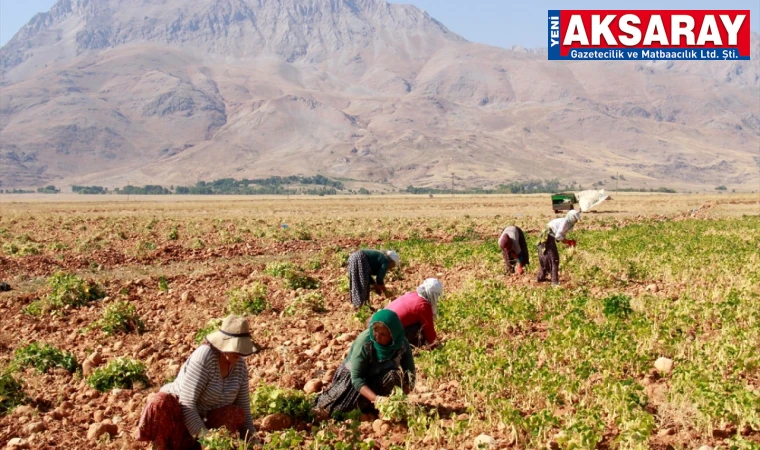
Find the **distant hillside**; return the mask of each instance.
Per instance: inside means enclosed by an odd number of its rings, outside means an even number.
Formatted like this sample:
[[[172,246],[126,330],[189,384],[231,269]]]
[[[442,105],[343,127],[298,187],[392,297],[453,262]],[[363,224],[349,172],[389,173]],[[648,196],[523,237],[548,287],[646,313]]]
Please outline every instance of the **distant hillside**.
[[[549,62],[544,51],[508,50],[470,43],[415,7],[370,0],[143,0],[139,9],[126,0],[61,0],[47,13],[37,15],[0,50],[1,90],[0,117],[0,187],[151,184],[193,185],[200,180],[318,174],[377,182],[385,180],[395,186],[448,187],[453,173],[459,186],[484,187],[521,180],[554,178],[586,185],[623,174],[625,187],[668,187],[711,190],[719,184],[743,191],[760,187],[760,64],[757,59],[741,62]],[[760,39],[754,33],[752,55],[760,55]]]

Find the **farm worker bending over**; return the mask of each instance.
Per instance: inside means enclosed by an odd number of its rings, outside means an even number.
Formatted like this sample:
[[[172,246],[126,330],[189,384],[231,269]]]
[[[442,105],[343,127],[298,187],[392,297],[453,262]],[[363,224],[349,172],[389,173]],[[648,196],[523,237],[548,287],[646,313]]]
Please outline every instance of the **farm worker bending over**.
[[[353,252],[349,257],[348,262],[349,288],[352,305],[357,309],[369,301],[370,293],[370,288],[372,285],[378,294],[386,292],[384,281],[387,272],[397,266],[400,260],[398,253],[394,251],[388,251],[384,252],[368,249]],[[375,279],[371,278],[374,274]]]
[[[498,242],[501,249],[505,265],[505,269],[508,274],[513,274],[516,268],[517,274],[524,274],[523,267],[529,265],[529,257],[527,245],[523,231],[517,226],[510,225],[505,228],[500,236]]]
[[[135,436],[138,441],[154,441],[154,448],[179,450],[188,449],[202,449],[196,438],[203,436],[211,428],[225,427],[250,441],[257,441],[250,408],[248,371],[244,357],[257,351],[251,338],[248,322],[243,318],[232,315],[224,319],[220,330],[208,335],[203,344],[194,351],[183,365],[174,381],[165,385],[151,398],[143,409]]]
[[[377,312],[372,316],[368,329],[359,334],[350,349],[347,357],[337,370],[329,388],[318,397],[316,403],[316,409],[329,413],[335,411],[348,412],[358,408],[364,413],[377,413],[375,405],[391,392],[395,386],[401,387],[405,393],[409,393],[413,388],[416,372],[411,348],[405,336],[404,329],[398,315],[390,310],[384,309]]]
[[[575,247],[576,241],[566,239],[567,233],[571,231],[578,220],[580,220],[580,212],[571,209],[564,218],[555,219],[549,222],[546,229],[540,235],[538,243],[538,253],[540,264],[538,272],[537,280],[541,282],[545,281],[547,273],[551,273],[551,281],[554,286],[559,285],[559,256],[556,241],[560,241],[569,246]]]
[[[438,311],[437,304],[439,299],[443,294],[443,285],[435,278],[427,278],[415,291],[409,292],[391,302],[386,308],[395,312],[399,317],[404,328],[406,337],[410,345],[417,347],[432,344],[436,341],[437,336],[433,321]]]

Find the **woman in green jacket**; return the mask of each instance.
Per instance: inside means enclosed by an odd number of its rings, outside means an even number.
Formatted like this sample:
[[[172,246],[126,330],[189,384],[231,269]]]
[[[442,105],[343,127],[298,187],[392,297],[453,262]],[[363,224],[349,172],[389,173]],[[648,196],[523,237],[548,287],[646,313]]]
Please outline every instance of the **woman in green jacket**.
[[[337,370],[329,388],[317,398],[316,409],[331,413],[335,411],[348,412],[359,408],[363,413],[376,412],[375,404],[391,393],[394,387],[401,387],[406,394],[413,389],[415,377],[415,369],[412,351],[406,338],[403,325],[395,312],[385,309],[379,311],[372,316],[368,329],[362,332],[353,343],[347,357]]]
[[[375,291],[379,294],[385,291],[384,279],[387,272],[391,270],[399,264],[399,255],[394,251],[388,251],[384,252],[368,249],[353,252],[348,259],[349,290],[353,306],[356,310],[369,301],[370,293],[370,287],[374,286]],[[371,278],[375,275],[375,279]]]

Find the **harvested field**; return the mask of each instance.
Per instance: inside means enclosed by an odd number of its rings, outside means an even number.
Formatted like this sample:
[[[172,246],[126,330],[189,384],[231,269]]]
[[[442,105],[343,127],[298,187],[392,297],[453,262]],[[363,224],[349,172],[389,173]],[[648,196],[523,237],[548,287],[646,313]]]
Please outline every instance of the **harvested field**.
[[[288,408],[309,397],[302,390],[311,379],[326,385],[370,315],[364,311],[355,314],[349,303],[344,263],[349,253],[361,247],[398,249],[402,267],[390,275],[388,284],[395,296],[414,289],[426,277],[438,277],[446,288],[437,325],[442,345],[416,354],[418,381],[406,421],[373,427],[372,417],[317,422],[306,414],[292,414],[292,430],[271,432],[261,427],[267,411],[260,409],[256,424],[266,448],[370,448],[370,439],[381,448],[472,449],[475,437],[484,432],[495,439],[496,448],[698,448],[702,445],[747,449],[760,447],[760,211],[757,194],[713,195],[621,194],[583,217],[572,234],[579,246],[572,252],[561,249],[561,289],[535,282],[538,261],[534,249],[526,276],[507,278],[496,241],[502,228],[511,223],[525,229],[531,250],[542,227],[553,215],[547,195],[518,196],[315,198],[164,198],[73,196],[0,196],[0,281],[8,282],[13,290],[0,293],[0,446],[13,438],[24,438],[32,448],[148,448],[130,437],[148,395],[172,379],[197,344],[198,333],[245,301],[254,338],[263,351],[247,358],[253,397],[279,392]],[[130,358],[145,366],[145,378],[127,387],[97,391],[91,372],[120,359]],[[88,431],[105,420],[117,425],[111,434],[88,439]],[[662,356],[672,361],[672,369],[655,370],[655,361]],[[43,344],[63,351],[41,357]],[[391,300],[372,294],[376,308]],[[73,301],[62,292],[87,293]]]

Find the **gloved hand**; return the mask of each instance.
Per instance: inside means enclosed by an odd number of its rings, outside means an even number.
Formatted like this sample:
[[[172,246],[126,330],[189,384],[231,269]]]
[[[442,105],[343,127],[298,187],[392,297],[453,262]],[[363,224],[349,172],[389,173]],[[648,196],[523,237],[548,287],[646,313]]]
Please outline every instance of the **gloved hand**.
[[[576,247],[576,241],[574,240],[566,240],[562,242],[570,247]]]
[[[521,265],[517,265],[516,270],[519,275],[520,275],[524,274],[524,270]]]

